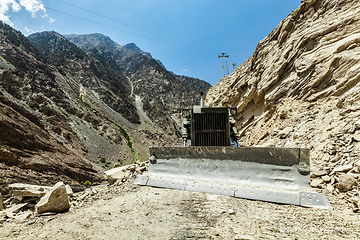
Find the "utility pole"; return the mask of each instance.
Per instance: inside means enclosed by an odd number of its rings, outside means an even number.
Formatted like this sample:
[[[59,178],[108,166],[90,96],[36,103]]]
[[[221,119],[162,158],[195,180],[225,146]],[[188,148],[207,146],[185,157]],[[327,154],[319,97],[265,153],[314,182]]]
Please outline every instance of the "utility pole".
[[[229,55],[226,55],[226,53],[221,53],[221,55],[217,55],[219,56],[217,57],[222,59],[222,64],[224,78],[227,75],[229,75],[228,62]],[[226,58],[225,65],[224,67],[224,63],[223,58]]]

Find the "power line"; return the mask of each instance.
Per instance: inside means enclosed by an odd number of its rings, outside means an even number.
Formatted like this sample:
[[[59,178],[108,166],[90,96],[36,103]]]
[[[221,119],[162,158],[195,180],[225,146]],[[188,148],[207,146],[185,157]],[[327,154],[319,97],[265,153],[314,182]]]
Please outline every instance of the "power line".
[[[199,48],[184,43],[170,38],[166,37],[160,35],[147,30],[142,29],[131,25],[117,20],[103,15],[97,13],[90,10],[85,9],[81,7],[71,4],[61,0],[58,0],[58,1],[73,7],[76,8],[77,8],[90,13],[104,18],[110,20],[124,25],[141,31],[151,34],[155,36],[163,38],[171,41],[185,45],[192,48],[199,49]]]
[[[192,39],[188,38],[188,37],[181,34],[173,30],[163,26],[157,23],[142,16],[127,9],[123,7],[108,0],[104,0],[107,2],[121,9],[134,15],[151,23],[155,25],[173,33],[177,34],[177,35],[187,39],[198,44],[200,43],[195,41]],[[210,50],[214,51],[216,50],[212,49]],[[202,43],[199,44],[203,45]]]
[[[43,6],[47,9],[60,13],[76,18],[93,23],[116,30],[122,32],[126,33],[143,38],[154,41],[164,44],[180,48],[186,49],[190,51],[195,51],[192,49],[191,49],[165,42],[150,38],[140,35],[130,32],[113,27],[108,25],[104,24],[91,20],[84,18],[68,13],[58,10],[52,8],[47,6]],[[202,53],[204,53],[204,52],[199,50],[194,50]]]

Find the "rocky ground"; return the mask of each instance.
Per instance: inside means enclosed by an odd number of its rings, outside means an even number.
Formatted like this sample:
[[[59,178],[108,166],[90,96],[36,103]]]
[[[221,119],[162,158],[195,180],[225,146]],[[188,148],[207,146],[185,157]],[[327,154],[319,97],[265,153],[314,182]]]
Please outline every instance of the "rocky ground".
[[[353,205],[341,197],[334,195],[328,196],[334,210],[330,211],[289,205],[274,204],[211,194],[147,187],[133,184],[134,179],[142,171],[146,170],[146,164],[129,165],[120,180],[111,185],[106,183],[90,187],[84,191],[75,193],[69,197],[71,206],[68,212],[57,214],[32,214],[22,217],[27,210],[23,209],[11,217],[2,217],[0,212],[0,236],[4,239],[360,239],[360,224],[359,213],[354,212]],[[10,208],[9,203],[5,200],[5,210]]]

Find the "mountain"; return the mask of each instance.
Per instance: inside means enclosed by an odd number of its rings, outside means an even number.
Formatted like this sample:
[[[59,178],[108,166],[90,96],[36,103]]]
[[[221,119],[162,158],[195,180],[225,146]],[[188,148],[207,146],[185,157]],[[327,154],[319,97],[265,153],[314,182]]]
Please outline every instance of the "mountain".
[[[47,185],[62,181],[72,185],[75,190],[83,188],[81,181],[100,182],[103,177],[96,167],[91,164],[91,159],[78,138],[68,123],[68,111],[83,116],[88,110],[75,107],[76,102],[72,101],[64,90],[64,86],[60,84],[61,75],[43,63],[44,59],[40,52],[19,32],[0,22],[0,44],[1,48],[0,69],[0,174],[1,194],[8,194],[7,185],[14,182],[21,182]]]
[[[196,91],[196,92],[200,92],[207,93],[207,92],[212,86],[208,82],[201,80],[197,78],[190,77],[182,75],[178,75],[174,74],[176,78],[190,88]]]
[[[130,97],[131,93],[131,85],[123,73],[116,68],[108,66],[106,60],[90,58],[85,52],[56,32],[42,32],[33,34],[28,37],[29,41],[46,57],[46,63],[55,66],[66,74],[70,82],[81,95],[80,88],[85,87],[97,95],[100,100],[117,112],[122,114],[126,119],[133,123],[140,124],[134,100]]]
[[[326,0],[304,0],[299,7],[287,16],[269,35],[259,42],[253,55],[231,74],[220,81],[208,91],[206,98],[206,106],[223,106],[230,105],[237,108],[237,126],[242,144],[250,146],[285,147],[307,147],[311,149],[311,170],[315,172],[321,169],[331,182],[324,181],[318,176],[312,176],[319,181],[316,186],[329,195],[341,193],[338,188],[340,176],[346,173],[353,178],[360,173],[360,97],[359,93],[360,85],[360,35],[358,27],[360,23],[360,2],[343,0],[334,1]],[[353,193],[346,193],[351,197]]]
[[[161,146],[179,144],[180,108],[198,103],[199,93],[183,83],[163,66],[161,62],[152,58],[150,53],[146,53],[132,43],[122,46],[114,42],[109,38],[100,34],[96,34],[81,36],[71,35],[75,44],[55,31],[31,34],[27,39],[18,31],[0,21],[0,171],[1,194],[8,196],[8,185],[15,182],[21,182],[44,185],[52,185],[59,181],[69,184],[75,191],[84,189],[84,182],[98,183],[104,180],[103,170],[147,159],[149,145]]]
[[[122,46],[114,42],[109,38],[100,34],[88,34],[86,35],[69,35],[64,36],[85,51],[87,54],[95,59],[104,59],[108,66],[117,66],[127,77],[131,83],[132,87],[132,95],[136,102],[142,124],[142,128],[155,128],[171,135],[175,133],[180,137],[180,124],[179,115],[181,108],[198,104],[201,90],[194,87],[195,81],[200,85],[205,85],[203,81],[193,78],[191,84],[181,80],[181,78],[168,71],[160,61],[151,57],[151,54],[143,51],[133,43],[127,44]]]

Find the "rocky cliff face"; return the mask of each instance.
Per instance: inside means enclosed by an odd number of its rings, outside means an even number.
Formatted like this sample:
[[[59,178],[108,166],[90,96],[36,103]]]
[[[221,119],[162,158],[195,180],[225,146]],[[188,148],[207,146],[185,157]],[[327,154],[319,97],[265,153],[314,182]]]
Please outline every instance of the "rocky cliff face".
[[[338,176],[344,173],[353,174],[356,179],[359,173],[360,131],[359,127],[360,111],[360,37],[359,33],[360,19],[360,5],[359,1],[337,0],[305,0],[264,39],[258,45],[254,54],[230,75],[224,78],[208,91],[205,104],[212,106],[220,106],[231,105],[238,108],[237,126],[243,144],[252,146],[256,145],[286,147],[298,146],[311,148],[311,163],[313,171],[322,170],[331,177],[325,181],[320,180],[318,186],[329,192],[337,192]],[[348,166],[346,171],[342,166]]]

